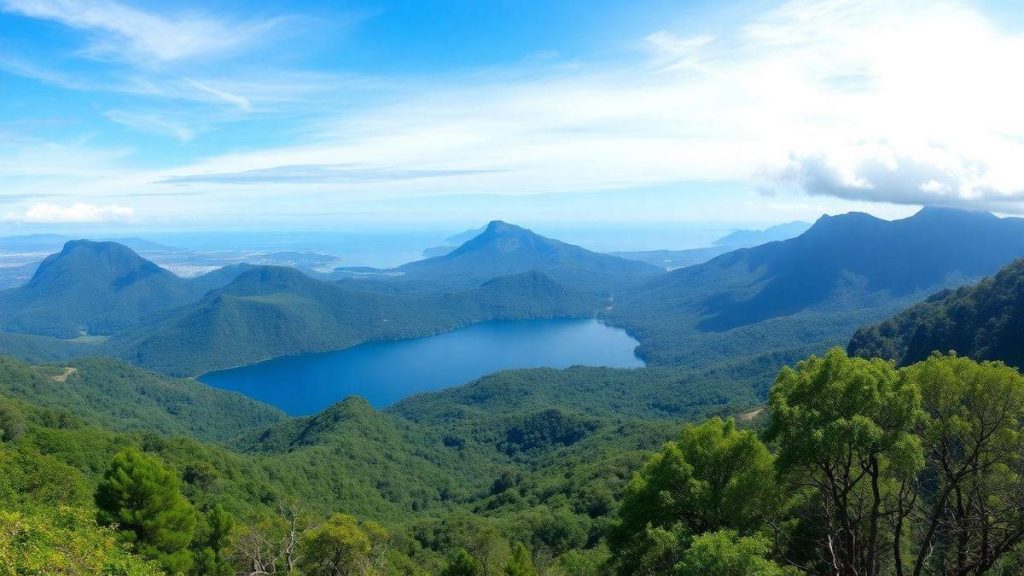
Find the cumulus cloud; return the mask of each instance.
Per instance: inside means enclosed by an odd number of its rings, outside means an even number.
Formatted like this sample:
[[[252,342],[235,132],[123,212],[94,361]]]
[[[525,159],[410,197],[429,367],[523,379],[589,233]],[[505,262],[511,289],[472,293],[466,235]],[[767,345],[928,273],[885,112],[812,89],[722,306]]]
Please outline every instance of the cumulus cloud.
[[[31,205],[22,212],[8,214],[7,219],[14,222],[55,224],[62,223],[98,223],[124,220],[132,217],[134,210],[130,207],[114,205],[99,206],[83,202],[79,202],[64,206],[57,204],[41,202]]]

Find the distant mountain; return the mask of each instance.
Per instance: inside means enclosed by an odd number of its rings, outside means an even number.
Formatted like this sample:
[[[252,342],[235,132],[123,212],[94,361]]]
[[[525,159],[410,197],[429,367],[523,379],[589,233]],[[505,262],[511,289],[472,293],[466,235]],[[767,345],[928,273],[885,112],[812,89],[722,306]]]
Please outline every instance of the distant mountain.
[[[807,231],[813,224],[800,221],[795,221],[773,226],[763,230],[737,230],[717,240],[713,244],[717,246],[736,247],[752,247],[770,242],[791,239]]]
[[[487,229],[486,225],[479,228],[467,230],[455,235],[450,236],[445,239],[445,245],[428,247],[422,251],[423,258],[431,258],[446,255],[457,249],[462,244],[481,234]]]
[[[456,247],[476,237],[485,232],[488,226],[485,225],[478,228],[470,229],[446,238],[445,241],[450,244],[455,245]]]
[[[934,351],[945,352],[953,351],[978,360],[1000,360],[1017,367],[1024,367],[1024,260],[1018,260],[1000,271],[994,276],[956,290],[943,291],[881,323],[857,330],[848,346],[849,354],[870,357],[876,356],[894,360],[901,365],[911,364],[926,358]]]
[[[928,207],[910,218],[890,222],[860,213],[822,217],[807,232],[794,239],[733,251],[703,264],[673,271],[621,296],[610,319],[630,329],[642,342],[640,352],[653,362],[668,363],[747,353],[756,342],[765,353],[774,347],[793,347],[845,339],[857,326],[882,318],[934,290],[961,284],[993,272],[1024,253],[1024,219],[998,218],[990,214]]]
[[[476,288],[458,293],[386,293],[316,280],[290,268],[261,266],[249,269],[222,288],[210,292],[196,303],[179,308],[160,322],[138,328],[114,343],[120,354],[136,364],[179,375],[193,375],[254,362],[281,355],[334,350],[373,340],[405,338],[431,335],[486,320],[578,316],[594,315],[601,303],[595,298],[574,293],[542,274],[534,272],[493,279]]]
[[[684,267],[703,263],[715,257],[735,249],[735,247],[727,246],[712,246],[700,248],[677,250],[660,250],[611,252],[610,254],[624,259],[647,263],[669,271]]]
[[[494,277],[533,271],[541,272],[568,288],[596,293],[606,293],[657,275],[662,272],[657,267],[590,251],[583,248],[541,236],[521,227],[499,221],[493,221],[480,233],[449,254],[406,264],[395,269],[402,274],[402,281],[422,282],[450,289],[465,289],[477,286]]]
[[[219,271],[191,280],[182,279],[139,255],[128,247],[116,242],[68,241],[60,251],[44,259],[28,282],[22,286],[0,292],[0,330],[69,338],[89,335],[109,335],[154,319],[170,310],[196,300],[205,292],[229,282],[241,268]]]
[[[26,285],[0,293],[0,326],[8,331],[50,335],[67,338],[90,334],[109,334],[139,323],[145,318],[180,305],[191,299],[194,294],[187,283],[153,263],[142,258],[125,246],[111,242],[95,242],[83,240],[67,242],[61,251],[46,258]]]
[[[811,224],[797,221],[771,227],[764,230],[737,230],[713,242],[713,246],[679,250],[657,250],[612,252],[611,255],[650,264],[671,270],[703,263],[713,258],[739,248],[752,247],[771,242],[785,240],[796,237],[810,228]]]

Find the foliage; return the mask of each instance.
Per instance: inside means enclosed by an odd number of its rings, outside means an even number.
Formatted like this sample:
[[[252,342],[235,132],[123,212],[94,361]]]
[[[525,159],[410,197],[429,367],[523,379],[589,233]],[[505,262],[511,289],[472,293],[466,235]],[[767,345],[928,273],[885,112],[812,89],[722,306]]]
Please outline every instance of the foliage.
[[[446,568],[441,573],[442,576],[480,576],[484,573],[481,563],[477,560],[464,549],[459,549],[455,556]]]
[[[980,573],[990,569],[1001,557],[1021,544],[1024,530],[1024,378],[1015,370],[999,363],[977,363],[964,358],[936,355],[904,370],[905,378],[921,390],[926,418],[919,427],[928,463],[927,484],[912,484],[919,505],[906,511],[897,529],[909,532],[904,551],[896,556],[913,558],[914,574],[922,570],[961,574]]]
[[[24,433],[25,425],[24,418],[16,408],[7,402],[0,402],[0,441],[7,442],[15,442],[20,439]]]
[[[142,555],[156,560],[169,572],[184,572],[191,567],[192,559],[188,547],[194,535],[196,521],[194,508],[180,492],[178,478],[155,457],[143,454],[134,449],[126,449],[116,455],[97,489],[96,498],[100,522],[105,525],[114,525],[119,530],[129,534],[136,550]]]
[[[319,525],[306,532],[302,537],[302,555],[298,566],[308,574],[322,574],[326,576],[337,576],[360,575],[371,573],[371,568],[377,568],[388,546],[389,536],[387,531],[377,524],[372,522],[359,523],[354,517],[343,514],[335,514]]]
[[[833,348],[822,358],[812,357],[798,364],[796,369],[783,368],[772,390],[769,403],[772,415],[769,437],[777,441],[779,446],[778,466],[793,485],[814,491],[819,505],[816,521],[821,534],[820,550],[829,550],[828,563],[844,573],[879,574],[887,563],[886,520],[908,505],[905,487],[924,466],[921,439],[913,433],[920,418],[921,391],[884,361],[849,358],[840,348]]]
[[[766,558],[772,551],[771,541],[763,535],[739,536],[735,530],[721,530],[702,534],[694,538],[689,548],[681,553],[681,560],[674,570],[681,576],[784,576],[788,574],[799,574],[796,570],[786,570],[773,561]]]
[[[116,534],[112,529],[97,526],[90,511],[86,509],[59,506],[21,511],[0,511],[0,574],[8,575],[35,574],[59,575],[100,574],[111,576],[159,576],[163,573],[156,564],[131,555],[126,547],[119,543]]]
[[[533,564],[532,558],[528,548],[523,543],[517,543],[513,548],[504,569],[505,576],[537,576],[537,572]]]
[[[643,571],[655,573],[675,565],[694,535],[725,529],[733,529],[748,533],[757,529],[776,512],[778,499],[774,482],[773,458],[752,432],[737,431],[732,420],[724,421],[716,418],[697,426],[686,426],[677,442],[670,442],[638,472],[628,486],[623,497],[620,522],[608,536],[618,571],[627,574]]]

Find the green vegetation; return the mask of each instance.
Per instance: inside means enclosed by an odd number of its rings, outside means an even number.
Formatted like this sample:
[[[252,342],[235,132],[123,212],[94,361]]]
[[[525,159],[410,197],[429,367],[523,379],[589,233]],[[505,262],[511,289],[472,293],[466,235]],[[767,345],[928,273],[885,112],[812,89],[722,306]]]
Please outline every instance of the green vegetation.
[[[193,574],[231,574],[240,569],[293,574],[754,574],[777,575],[830,573],[851,574],[903,574],[1013,572],[1024,528],[1020,494],[1024,494],[1024,378],[1014,368],[941,355],[899,370],[884,361],[852,358],[835,349],[781,371],[771,391],[765,440],[721,417],[684,426],[676,440],[662,445],[677,421],[612,418],[613,404],[593,413],[558,406],[558,394],[515,402],[519,389],[492,390],[472,403],[474,386],[437,396],[452,402],[446,414],[430,395],[411,399],[387,413],[374,412],[365,402],[354,398],[314,417],[283,420],[267,428],[255,428],[225,447],[140,432],[115,432],[83,422],[66,413],[0,394],[4,430],[14,430],[0,445],[0,501],[3,505],[0,557],[11,564],[60,561],[59,537],[90,554],[96,573],[150,574],[156,565]],[[20,547],[26,538],[7,534],[32,534],[32,554]]]
[[[126,449],[116,455],[96,491],[96,500],[101,524],[114,527],[129,536],[129,540],[141,555],[155,560],[170,573],[184,572],[191,568],[192,558],[188,547],[194,535],[196,517],[192,506],[180,492],[178,478],[155,457],[142,454],[134,449]]]
[[[717,419],[685,428],[678,442],[670,443],[633,478],[623,499],[619,523],[608,533],[616,570],[622,574],[939,574],[1017,573],[1023,568],[1016,553],[1024,541],[1024,516],[1020,511],[1024,465],[1024,376],[1001,363],[979,363],[954,356],[937,356],[899,371],[885,361],[851,358],[836,347],[820,358],[812,357],[781,372],[770,394],[771,424],[766,434],[776,455],[751,434],[738,431]]]
[[[115,430],[146,430],[169,435],[187,435],[203,440],[226,440],[249,428],[265,425],[281,420],[285,415],[279,410],[249,399],[239,394],[214,389],[192,380],[167,378],[112,359],[92,358],[72,361],[66,365],[30,366],[10,358],[0,358],[0,392],[43,407],[63,410],[95,424]]]
[[[1024,324],[1024,260],[1018,260],[1000,271],[995,276],[953,291],[943,291],[877,325],[859,329],[850,341],[848,349],[851,354],[868,357],[877,356],[894,360],[902,366],[926,359],[933,351],[954,351],[978,359],[998,359],[1017,367],[1024,366],[1024,335],[1021,331]]]

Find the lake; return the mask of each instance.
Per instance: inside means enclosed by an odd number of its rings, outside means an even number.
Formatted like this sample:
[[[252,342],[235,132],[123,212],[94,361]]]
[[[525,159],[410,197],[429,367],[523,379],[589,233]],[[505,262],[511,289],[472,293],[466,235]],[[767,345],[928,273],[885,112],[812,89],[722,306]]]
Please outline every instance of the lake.
[[[376,408],[386,407],[410,395],[465,384],[487,374],[506,369],[541,367],[562,368],[577,365],[620,367],[639,367],[645,364],[633,354],[638,342],[620,329],[607,326],[593,319],[554,319],[486,322],[443,334],[424,338],[370,343],[332,352],[283,357],[248,366],[206,374],[199,379],[208,385],[237,392],[278,407],[292,415],[310,415],[350,395],[363,396]]]

